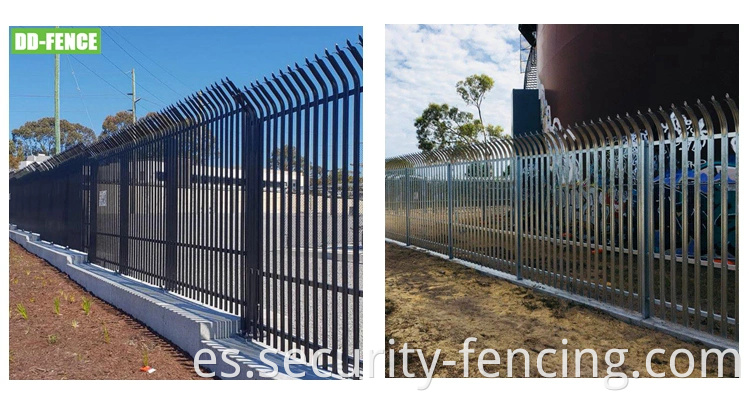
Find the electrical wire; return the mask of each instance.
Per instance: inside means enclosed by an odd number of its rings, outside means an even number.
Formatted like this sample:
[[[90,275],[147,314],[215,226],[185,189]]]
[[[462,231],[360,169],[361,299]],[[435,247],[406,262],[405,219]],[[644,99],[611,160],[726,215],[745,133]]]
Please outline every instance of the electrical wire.
[[[102,77],[84,63],[74,56],[70,54],[70,58],[71,58],[79,63],[96,76],[101,80],[106,83],[116,91],[123,95],[123,96],[127,96],[128,95],[124,92],[120,90],[114,85]]]
[[[124,70],[120,70],[120,68],[110,59],[102,52],[101,55],[120,72],[126,75],[128,75],[128,72]]]
[[[53,95],[29,94],[28,94],[10,94],[9,97],[30,98],[51,98],[55,96]],[[106,97],[113,98],[117,97],[117,98],[121,97],[120,95],[108,94],[81,94],[81,96],[90,98],[95,97],[99,98]],[[79,95],[60,95],[61,98],[79,97]]]
[[[142,64],[113,38],[102,26],[102,32],[110,38],[113,42],[118,47],[137,63],[141,67],[158,81],[170,90],[179,96],[183,97],[183,95],[175,90],[170,86],[163,81]]]
[[[119,66],[116,64],[103,53],[100,54],[120,72],[124,74],[126,76],[130,77],[130,73],[124,70],[121,70]],[[162,104],[162,105],[166,104],[164,101],[160,100],[157,96],[141,85],[139,84],[141,83],[136,82],[136,86],[139,87],[148,93],[152,95],[155,99],[159,100]]]
[[[80,98],[86,112],[88,119],[89,120],[91,129],[95,131],[93,122],[90,115],[88,108],[82,95],[82,92],[74,70],[72,64],[70,60],[70,56],[68,53],[68,63],[71,69],[71,72],[75,82],[77,90],[80,96]]]
[[[120,33],[112,27],[107,28],[112,31],[116,34],[137,51],[143,55],[147,59],[160,68],[173,78],[179,83],[183,86],[190,91],[192,91],[192,88],[186,84],[167,69],[161,65],[155,60],[150,57],[142,51],[125,37],[125,36]]]

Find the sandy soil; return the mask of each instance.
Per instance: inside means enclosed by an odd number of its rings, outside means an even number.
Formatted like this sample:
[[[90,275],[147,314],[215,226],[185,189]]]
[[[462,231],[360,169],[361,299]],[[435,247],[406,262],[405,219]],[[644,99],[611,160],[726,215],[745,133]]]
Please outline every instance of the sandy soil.
[[[568,376],[575,376],[575,349],[594,349],[598,355],[597,376],[606,376],[608,366],[604,356],[608,349],[628,349],[623,367],[612,369],[632,376],[635,370],[642,377],[649,376],[646,367],[646,354],[654,348],[666,349],[666,353],[654,355],[652,362],[655,373],[665,372],[667,377],[673,376],[669,369],[670,356],[675,349],[685,348],[694,355],[695,369],[691,377],[701,377],[701,348],[698,344],[683,342],[671,336],[622,322],[595,310],[543,295],[420,251],[386,243],[386,349],[400,350],[406,342],[412,349],[421,349],[430,363],[437,348],[442,350],[433,377],[462,377],[464,373],[463,355],[459,353],[465,338],[476,337],[475,352],[470,355],[469,377],[482,377],[477,366],[478,356],[482,349],[496,349],[502,359],[500,365],[485,366],[486,373],[499,372],[502,378],[507,374],[507,350],[523,348],[530,353],[530,376],[539,377],[536,366],[538,353],[545,349],[556,349],[558,353],[546,355],[543,359],[544,372],[562,374],[562,349],[568,349]],[[592,377],[594,368],[591,355],[584,355],[580,361],[582,377]],[[409,373],[425,377],[418,355],[411,355],[408,362]],[[706,364],[707,376],[718,376],[717,357],[710,355]],[[524,368],[521,356],[516,356],[513,366],[513,377],[523,377]],[[677,372],[682,373],[688,370],[688,357],[683,354],[676,358]],[[724,362],[724,376],[734,376],[734,361],[730,355]],[[396,352],[394,376],[403,376],[401,355]],[[455,366],[441,365],[444,360],[457,361]],[[612,364],[617,364],[618,355],[613,354]],[[385,376],[389,376],[389,363],[387,359]],[[567,338],[567,346],[561,343]]]
[[[200,379],[193,369],[192,359],[180,350],[135,320],[93,296],[48,263],[30,253],[14,242],[10,241],[10,268],[9,375],[10,379]],[[149,366],[155,369],[154,374],[140,371],[146,354]],[[90,312],[86,316],[82,306],[84,297],[91,301]],[[19,303],[25,308],[27,319],[23,318],[18,308]],[[59,315],[55,311],[55,298],[59,299]]]

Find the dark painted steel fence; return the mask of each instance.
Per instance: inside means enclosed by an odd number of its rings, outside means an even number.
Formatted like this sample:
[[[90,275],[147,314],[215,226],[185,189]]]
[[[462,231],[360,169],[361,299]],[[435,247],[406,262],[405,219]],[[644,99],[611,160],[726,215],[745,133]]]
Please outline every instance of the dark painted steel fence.
[[[738,112],[734,101],[727,99],[677,107],[541,133],[519,135],[513,140],[502,140],[463,148],[402,156],[386,160],[386,237],[482,265],[582,297],[594,304],[607,304],[651,318],[672,322],[676,329],[706,333],[736,341],[739,335],[738,229]]]
[[[88,215],[82,189],[86,171],[85,165],[87,156],[85,146],[78,145],[40,164],[32,164],[23,170],[12,175],[9,184],[10,197],[9,204],[9,214],[10,222],[41,235],[47,240],[68,247],[80,250],[86,248],[84,219]]]
[[[42,171],[22,171],[11,177],[11,222],[24,229],[41,233],[41,238],[87,251],[91,262],[242,317],[246,336],[283,351],[298,350],[309,361],[316,350],[329,350],[321,360],[323,366],[342,374],[361,370],[362,272],[362,60],[361,42],[331,51],[243,88],[226,79],[85,148],[78,148],[75,159],[45,163]]]

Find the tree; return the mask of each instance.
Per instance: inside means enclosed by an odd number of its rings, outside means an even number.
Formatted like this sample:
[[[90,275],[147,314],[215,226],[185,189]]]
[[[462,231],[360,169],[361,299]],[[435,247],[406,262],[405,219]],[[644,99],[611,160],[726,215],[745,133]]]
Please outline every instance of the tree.
[[[507,134],[503,134],[504,130],[500,125],[496,125],[488,124],[484,126],[484,130],[487,135],[488,136],[494,138],[502,138],[509,139],[512,137],[511,136]]]
[[[12,139],[25,155],[37,154],[41,153],[54,156],[55,144],[54,117],[45,117],[35,121],[30,121],[18,128],[11,131]],[[93,130],[80,124],[70,122],[64,119],[60,121],[60,150],[63,151],[80,143],[87,145],[93,143],[96,138],[95,134]]]
[[[110,135],[115,133],[124,128],[133,124],[133,116],[132,112],[128,111],[119,111],[114,115],[110,115],[106,117],[102,124],[102,131],[100,135],[100,140]]]
[[[493,165],[486,162],[475,162],[467,165],[465,176],[469,178],[486,178],[494,176],[494,170]]]
[[[274,150],[272,156],[267,158],[267,168],[273,170],[292,171],[296,171],[298,163],[301,172],[304,173],[305,163],[305,158],[298,154],[297,147],[286,145],[282,148],[278,148]],[[290,162],[289,153],[290,149],[292,154]]]
[[[494,87],[494,80],[486,75],[480,74],[470,76],[456,84],[456,91],[467,104],[476,107],[479,119],[474,119],[473,113],[461,111],[456,107],[452,107],[447,104],[438,105],[432,102],[415,121],[414,125],[417,129],[417,137],[420,149],[426,151],[461,146],[480,142],[478,134],[482,134],[483,142],[487,142],[492,138],[509,138],[509,135],[503,135],[503,129],[500,125],[484,124],[481,107],[486,94]]]
[[[451,107],[447,104],[440,105],[432,102],[415,121],[414,125],[417,129],[417,136],[419,143],[419,148],[424,151],[429,151],[458,145],[475,143],[478,130],[471,113],[460,111],[455,107]]]
[[[480,124],[483,128],[484,126],[481,110],[481,105],[486,95],[494,86],[494,80],[490,77],[484,74],[476,74],[466,78],[465,80],[459,81],[456,85],[456,92],[460,95],[467,105],[472,105],[476,107]],[[487,140],[487,131],[483,129],[485,143]]]
[[[18,168],[19,164],[25,157],[22,145],[13,140],[9,140],[9,167],[12,171]]]

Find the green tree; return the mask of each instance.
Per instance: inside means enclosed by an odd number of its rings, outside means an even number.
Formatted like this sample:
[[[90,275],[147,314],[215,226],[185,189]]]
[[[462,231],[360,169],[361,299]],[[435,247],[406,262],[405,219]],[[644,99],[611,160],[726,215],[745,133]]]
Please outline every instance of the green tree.
[[[469,178],[486,178],[494,176],[494,169],[492,165],[488,163],[484,162],[475,162],[467,165],[465,176]]]
[[[428,151],[450,147],[462,144],[471,144],[477,141],[478,126],[474,121],[472,113],[464,112],[455,107],[451,107],[447,104],[440,105],[432,102],[415,121],[414,125],[417,129],[417,136],[419,143],[419,148],[424,151]]]
[[[273,170],[292,171],[296,171],[298,163],[302,173],[304,173],[305,163],[305,158],[298,154],[297,147],[286,145],[282,148],[278,148],[274,150],[272,156],[267,158],[267,168]],[[292,154],[291,162],[289,158],[289,153],[290,149]]]
[[[487,124],[485,125],[484,126],[484,130],[488,137],[495,138],[502,138],[509,139],[512,137],[508,134],[503,134],[504,130],[500,125],[497,125]]]
[[[452,107],[447,104],[440,104],[431,103],[415,121],[414,125],[417,130],[417,137],[420,149],[426,151],[467,145],[480,142],[479,138],[481,133],[482,137],[481,142],[487,142],[493,138],[509,138],[509,135],[503,135],[503,129],[500,125],[484,124],[481,108],[486,95],[494,86],[494,79],[484,74],[476,74],[456,83],[456,90],[467,105],[472,105],[477,109],[478,119],[474,119],[473,113],[461,111],[456,107]]]
[[[9,169],[13,170],[17,169],[20,162],[24,160],[25,156],[22,145],[13,140],[9,140]]]
[[[35,121],[30,121],[18,128],[12,130],[12,139],[21,150],[24,155],[28,155],[41,153],[49,155],[54,155],[55,146],[54,117],[45,117]],[[70,122],[64,119],[60,121],[60,134],[61,152],[79,143],[87,145],[93,143],[96,138],[94,131],[87,127],[80,124]]]
[[[456,86],[456,90],[466,104],[476,107],[478,114],[479,122],[482,128],[482,132],[484,135],[484,141],[486,142],[489,134],[496,131],[485,129],[484,123],[481,110],[482,103],[486,95],[494,86],[494,80],[486,74],[476,74],[468,77],[464,80],[457,82]],[[500,128],[500,132],[502,132],[502,128]]]
[[[133,124],[133,116],[132,112],[128,111],[120,111],[113,115],[108,115],[105,119],[102,124],[102,130],[100,136],[100,140],[124,128]]]

